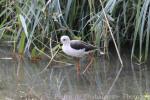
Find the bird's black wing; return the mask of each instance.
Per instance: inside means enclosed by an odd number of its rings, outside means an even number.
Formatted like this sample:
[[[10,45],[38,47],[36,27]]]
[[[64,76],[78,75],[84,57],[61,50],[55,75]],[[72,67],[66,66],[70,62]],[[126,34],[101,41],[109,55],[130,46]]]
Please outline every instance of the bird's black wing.
[[[80,50],[81,49],[85,49],[85,51],[89,51],[97,48],[93,46],[85,43],[85,42],[77,40],[73,40],[70,42],[70,46],[75,49]]]

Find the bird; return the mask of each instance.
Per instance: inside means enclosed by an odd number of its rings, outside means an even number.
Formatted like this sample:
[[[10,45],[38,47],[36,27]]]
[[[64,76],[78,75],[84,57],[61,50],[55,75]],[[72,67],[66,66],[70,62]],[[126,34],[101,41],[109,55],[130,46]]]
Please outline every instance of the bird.
[[[91,58],[84,71],[82,72],[85,73],[86,71],[92,63],[93,62],[93,58],[90,57],[92,57],[92,53],[95,48],[96,50],[96,47],[90,44],[83,42],[85,41],[77,40],[70,40],[69,36],[65,35],[64,35],[62,36],[61,36],[60,40],[62,44],[62,50],[66,55],[71,56],[75,58],[76,58],[77,62],[76,67],[77,72],[77,76],[79,76],[80,72],[80,58],[81,58],[85,55],[89,54],[90,59]]]

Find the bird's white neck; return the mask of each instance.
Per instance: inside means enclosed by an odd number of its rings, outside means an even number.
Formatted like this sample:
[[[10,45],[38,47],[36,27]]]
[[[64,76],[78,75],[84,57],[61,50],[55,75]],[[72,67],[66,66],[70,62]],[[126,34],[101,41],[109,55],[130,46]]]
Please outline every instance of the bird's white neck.
[[[64,43],[63,46],[70,46],[70,43]]]

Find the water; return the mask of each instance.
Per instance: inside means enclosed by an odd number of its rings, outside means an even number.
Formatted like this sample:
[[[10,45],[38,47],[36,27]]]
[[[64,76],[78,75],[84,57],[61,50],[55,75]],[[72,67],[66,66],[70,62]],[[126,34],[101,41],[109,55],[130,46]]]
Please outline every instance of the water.
[[[150,79],[149,62],[146,64],[138,65],[135,63],[131,63],[130,56],[125,52],[122,56],[124,66],[122,67],[119,61],[117,56],[110,54],[109,58],[102,56],[96,57],[92,66],[84,75],[82,73],[85,68],[86,62],[86,57],[81,60],[81,75],[78,79],[76,75],[76,70],[74,65],[68,65],[57,63],[50,65],[49,68],[43,71],[49,62],[49,60],[42,60],[37,63],[32,63],[28,58],[24,58],[22,62],[18,59],[6,59],[0,60],[0,100],[101,100],[105,98],[107,100],[142,100],[140,99],[149,100],[150,98]],[[9,51],[1,49],[0,52],[0,57],[12,57],[12,55]],[[74,64],[74,59],[70,58],[63,58],[63,62],[64,61]]]

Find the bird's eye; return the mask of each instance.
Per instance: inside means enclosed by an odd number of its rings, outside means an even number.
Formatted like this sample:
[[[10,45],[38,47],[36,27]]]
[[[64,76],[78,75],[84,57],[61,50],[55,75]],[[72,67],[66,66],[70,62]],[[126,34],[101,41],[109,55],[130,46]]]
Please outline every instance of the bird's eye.
[[[63,39],[64,42],[66,39]]]

